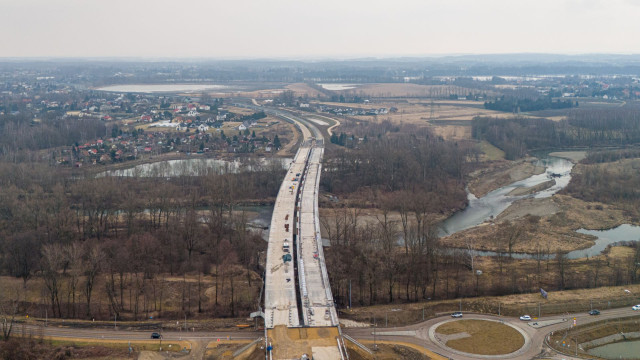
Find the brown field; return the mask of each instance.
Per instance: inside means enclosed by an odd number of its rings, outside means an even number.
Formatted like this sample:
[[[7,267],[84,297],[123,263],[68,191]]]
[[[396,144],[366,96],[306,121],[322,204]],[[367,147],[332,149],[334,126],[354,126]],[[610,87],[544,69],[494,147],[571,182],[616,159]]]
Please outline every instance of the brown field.
[[[349,118],[365,122],[378,122],[384,120],[388,120],[396,124],[407,124],[422,127],[429,127],[437,134],[446,139],[464,140],[471,138],[471,132],[470,121],[477,116],[486,116],[506,118],[513,117],[513,114],[483,109],[483,102],[474,101],[440,100],[429,101],[403,98],[394,100],[387,99],[367,104],[361,104],[326,102],[321,104],[345,108],[362,109],[375,109],[383,107],[389,108],[394,107],[399,110],[387,114],[375,116],[353,116]],[[408,85],[406,84],[388,84],[392,85]],[[340,126],[336,131],[340,132]]]
[[[297,83],[293,84],[288,84],[285,88],[294,92],[296,97],[303,97],[308,96],[306,97],[316,98],[320,96],[324,96],[324,94],[316,89],[304,83]]]
[[[471,126],[443,125],[436,125],[432,127],[432,129],[434,134],[448,140],[465,140],[471,138]]]
[[[524,344],[524,337],[515,329],[511,327],[497,322],[481,320],[459,320],[449,322],[439,326],[436,330],[437,334],[449,335],[465,333],[470,336],[457,339],[453,339],[446,342],[446,346],[450,347],[457,350],[469,353],[487,355],[492,355],[509,354],[521,348]]]
[[[367,96],[376,97],[399,98],[397,97],[424,97],[447,96],[452,93],[465,94],[478,92],[478,90],[449,85],[423,85],[407,83],[382,83],[378,84],[363,84],[354,89],[341,91],[345,93],[363,94]]]
[[[416,360],[422,359],[427,360],[445,360],[447,359],[424,348],[414,344],[394,341],[381,341],[379,340],[374,343],[378,348],[375,358],[381,360],[393,360],[397,359]],[[346,342],[349,349],[350,359],[357,360],[369,360],[372,358],[355,347],[350,347],[350,342]],[[374,342],[370,340],[363,340],[359,342],[372,349]]]
[[[133,326],[147,322],[160,322],[167,321],[164,328],[176,328],[176,318],[183,318],[182,304],[183,288],[187,297],[185,304],[189,317],[189,324],[197,328],[216,327],[220,326],[234,328],[237,322],[244,323],[242,319],[215,319],[215,308],[228,306],[231,302],[230,280],[227,275],[224,284],[220,278],[218,282],[218,307],[215,304],[216,278],[212,275],[201,276],[201,299],[204,313],[198,315],[198,289],[197,276],[188,274],[185,278],[166,274],[159,274],[152,280],[146,280],[147,292],[139,296],[137,319],[144,321],[127,324],[127,320],[134,320],[135,297],[129,297],[129,291],[134,288],[135,281],[140,279],[143,274],[124,274],[124,308],[119,317],[118,325],[127,326]],[[0,288],[4,290],[0,295],[0,301],[18,297],[23,304],[18,311],[19,317],[24,319],[45,318],[45,308],[37,306],[38,303],[48,303],[44,281],[39,277],[35,277],[23,284],[22,279],[6,276],[0,276]],[[240,268],[235,270],[239,275],[234,277],[234,295],[237,309],[253,309],[259,292],[260,279],[257,274],[251,273],[252,278],[251,287],[249,287],[246,271]],[[105,283],[108,279],[106,274],[97,279],[92,296],[91,311],[96,320],[112,318]],[[67,280],[62,277],[60,288],[61,311],[65,317],[72,318],[71,307],[67,307],[67,301],[72,302],[67,296],[70,292]],[[81,293],[84,280],[81,276],[76,292],[77,319],[86,319],[86,299]],[[47,306],[49,320],[55,322],[50,305]],[[150,289],[153,280],[156,287],[156,295],[155,300]],[[194,320],[199,317],[208,321],[200,323]],[[146,320],[152,315],[154,320]],[[160,291],[163,297],[160,301]]]

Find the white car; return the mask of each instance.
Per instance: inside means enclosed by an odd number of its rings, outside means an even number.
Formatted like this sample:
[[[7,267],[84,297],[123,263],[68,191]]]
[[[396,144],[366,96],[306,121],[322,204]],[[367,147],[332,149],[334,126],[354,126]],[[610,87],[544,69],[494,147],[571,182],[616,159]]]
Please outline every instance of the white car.
[[[524,316],[520,316],[520,320],[525,321],[530,321],[531,319],[532,318],[528,315],[522,315]]]
[[[632,310],[640,310],[640,304],[632,306]]]

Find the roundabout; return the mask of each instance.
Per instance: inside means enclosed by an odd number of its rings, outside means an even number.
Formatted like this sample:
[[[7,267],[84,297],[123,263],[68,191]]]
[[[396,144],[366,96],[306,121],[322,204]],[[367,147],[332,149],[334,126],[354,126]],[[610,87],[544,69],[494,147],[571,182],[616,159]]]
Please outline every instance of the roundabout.
[[[518,327],[504,321],[484,318],[474,319],[450,319],[432,325],[429,329],[429,338],[440,347],[449,352],[468,357],[485,358],[514,358],[529,347],[530,339],[527,333]]]

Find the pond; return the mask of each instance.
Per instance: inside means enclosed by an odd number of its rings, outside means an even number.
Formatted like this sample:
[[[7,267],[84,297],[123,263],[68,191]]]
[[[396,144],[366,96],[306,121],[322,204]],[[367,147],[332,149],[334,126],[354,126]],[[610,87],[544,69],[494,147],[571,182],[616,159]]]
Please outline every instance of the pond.
[[[350,84],[330,83],[321,83],[317,85],[321,86],[324,89],[332,91],[340,91],[349,90],[357,88],[360,84]]]
[[[258,171],[274,166],[288,167],[292,160],[291,158],[268,158],[235,160],[231,161],[219,159],[194,158],[190,159],[170,160],[141,164],[131,168],[105,171],[96,175],[97,177],[112,176],[137,177],[168,177],[191,176],[203,176],[213,174],[218,174],[237,173],[243,171]]]
[[[514,202],[521,199],[530,197],[541,198],[549,197],[566,187],[571,179],[571,171],[573,167],[573,163],[565,159],[550,156],[540,160],[536,165],[541,165],[546,167],[546,172],[513,183],[490,192],[482,198],[476,198],[473,194],[468,193],[469,204],[465,209],[456,213],[441,223],[440,236],[448,236],[460,231],[474,227],[486,221],[496,217],[505,210]],[[508,195],[512,190],[523,187],[528,188],[545,182],[553,179],[555,180],[555,185],[547,189],[528,195],[514,196]]]
[[[633,341],[627,341],[609,344],[601,346],[588,350],[588,354],[595,356],[606,359],[640,359],[640,340]]]

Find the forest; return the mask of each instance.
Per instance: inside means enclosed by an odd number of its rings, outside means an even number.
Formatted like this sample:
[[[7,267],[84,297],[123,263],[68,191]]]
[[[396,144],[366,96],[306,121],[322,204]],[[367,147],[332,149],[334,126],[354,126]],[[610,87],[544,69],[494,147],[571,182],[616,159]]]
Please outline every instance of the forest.
[[[0,163],[0,270],[2,274],[21,279],[22,286],[14,288],[5,282],[4,301],[19,301],[16,311],[41,315],[46,309],[51,317],[108,319],[117,316],[121,319],[140,319],[151,314],[160,317],[205,314],[212,316],[235,316],[255,309],[260,287],[258,253],[267,247],[260,235],[248,227],[246,211],[240,205],[275,196],[284,172],[280,166],[266,167],[259,171],[234,174],[168,178],[86,177],[79,173],[72,177],[40,164],[20,164]],[[215,288],[215,292],[205,294],[205,288]]]

